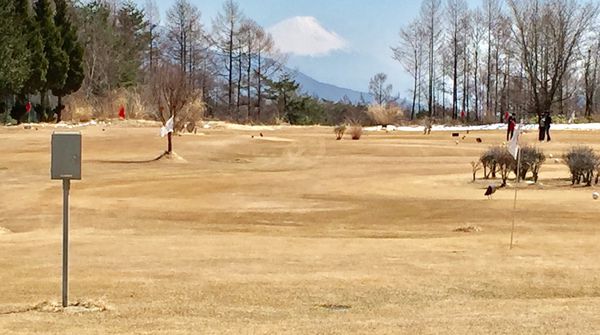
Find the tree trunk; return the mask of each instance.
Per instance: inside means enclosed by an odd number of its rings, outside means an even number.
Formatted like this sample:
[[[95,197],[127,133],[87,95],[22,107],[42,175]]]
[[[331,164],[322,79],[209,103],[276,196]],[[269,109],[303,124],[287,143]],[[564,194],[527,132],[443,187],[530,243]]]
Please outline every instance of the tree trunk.
[[[262,102],[262,75],[261,71],[262,61],[260,50],[257,55],[258,64],[257,71],[258,82],[257,87],[257,121],[261,122],[260,121],[260,116],[262,108],[261,104]]]
[[[486,108],[485,113],[487,114],[490,112],[491,108],[491,93],[490,95],[491,87],[491,73],[492,69],[491,62],[491,49],[492,45],[491,36],[491,19],[489,19],[488,32],[488,43],[487,62],[486,85]]]
[[[252,59],[252,52],[250,44],[249,43],[248,52],[248,57],[247,78],[247,110],[246,119],[249,120],[250,118],[252,106],[251,100],[251,81]]]
[[[476,47],[475,50],[475,57],[474,64],[475,62],[474,77],[475,97],[475,120],[478,121],[479,119],[479,97],[478,76],[478,51]]]
[[[48,91],[47,89],[43,89],[40,93],[40,102],[41,110],[37,113],[35,113],[32,115],[39,114],[39,117],[37,118],[38,122],[41,121],[45,121],[45,118],[46,112],[49,106],[48,99]],[[33,112],[33,107],[32,110],[30,113]]]
[[[453,86],[452,107],[452,119],[458,119],[458,49],[457,32],[455,27],[454,33],[453,48],[454,46],[453,55]]]
[[[495,52],[495,76],[494,89],[495,87],[494,96],[494,114],[498,115],[499,114],[499,122],[502,123],[503,121],[503,117],[502,113],[499,113],[498,109],[498,93],[499,84],[498,86],[499,78],[499,47],[496,47]]]
[[[469,120],[468,105],[468,95],[469,91],[468,76],[468,62],[467,45],[466,40],[464,44],[463,57],[463,93],[462,110],[465,114],[466,112],[465,119],[467,121]]]
[[[170,154],[172,153],[172,132],[169,132],[167,135],[168,142],[167,153]]]
[[[435,19],[433,13],[431,16],[431,32],[429,49],[429,93],[428,100],[429,116],[432,117],[434,116],[433,105],[433,83],[434,77],[433,79],[434,73],[434,43],[435,33],[434,29],[435,25]]]
[[[415,71],[414,84],[413,95],[411,113],[411,120],[414,120],[415,114],[415,108],[417,92],[417,82],[418,78],[417,74],[418,70],[418,64],[415,60]]]
[[[242,63],[242,55],[241,51],[239,55],[238,66],[238,72],[237,91],[236,108],[236,112],[238,119],[241,119],[240,110],[241,87],[242,77],[242,68],[243,70]]]
[[[231,111],[233,104],[232,105],[233,93],[233,36],[234,30],[233,23],[232,21],[230,25],[229,36],[228,55],[229,59],[229,63],[228,84],[228,111],[231,117]]]
[[[58,104],[56,110],[56,111],[57,116],[56,123],[60,123],[62,119],[62,114],[63,108],[62,101],[62,97],[60,94],[58,97]]]

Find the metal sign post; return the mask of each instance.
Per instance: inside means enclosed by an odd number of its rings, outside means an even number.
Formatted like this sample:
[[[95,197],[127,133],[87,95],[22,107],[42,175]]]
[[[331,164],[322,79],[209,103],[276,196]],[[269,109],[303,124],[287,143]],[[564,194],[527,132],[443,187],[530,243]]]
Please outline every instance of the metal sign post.
[[[81,133],[63,133],[55,132],[52,136],[51,171],[51,179],[62,180],[63,188],[63,234],[62,257],[62,307],[68,307],[68,272],[69,230],[69,202],[70,184],[71,180],[81,180]]]
[[[70,179],[63,179],[63,235],[62,268],[62,306],[67,308],[68,304],[68,259],[69,223],[69,199],[70,183]]]

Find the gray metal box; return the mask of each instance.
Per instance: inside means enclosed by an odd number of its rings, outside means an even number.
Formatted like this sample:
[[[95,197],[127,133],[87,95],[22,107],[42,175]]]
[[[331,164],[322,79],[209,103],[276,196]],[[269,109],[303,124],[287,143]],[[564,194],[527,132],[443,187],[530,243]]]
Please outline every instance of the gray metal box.
[[[64,179],[81,180],[81,156],[82,151],[81,140],[81,134],[78,132],[55,132],[52,134],[51,149],[51,179]]]

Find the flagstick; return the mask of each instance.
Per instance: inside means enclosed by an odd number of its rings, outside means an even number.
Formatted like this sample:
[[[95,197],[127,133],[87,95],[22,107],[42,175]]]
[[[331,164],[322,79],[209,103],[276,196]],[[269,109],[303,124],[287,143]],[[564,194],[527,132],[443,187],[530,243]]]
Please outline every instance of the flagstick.
[[[515,189],[515,191],[513,209],[512,226],[511,230],[510,245],[510,250],[512,250],[513,246],[513,241],[515,228],[516,212],[517,202],[518,188],[520,180],[520,176],[521,156],[521,151],[519,147],[517,154],[518,159],[517,160],[517,179]]]

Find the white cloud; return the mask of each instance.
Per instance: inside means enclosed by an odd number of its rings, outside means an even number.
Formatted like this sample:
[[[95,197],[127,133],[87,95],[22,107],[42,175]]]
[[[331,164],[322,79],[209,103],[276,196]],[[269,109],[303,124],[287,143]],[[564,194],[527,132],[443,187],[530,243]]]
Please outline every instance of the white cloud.
[[[346,48],[347,43],[344,39],[334,32],[328,30],[321,25],[315,17],[305,16],[298,16],[286,19],[267,29],[272,35],[276,45],[282,52],[296,55],[313,57],[326,55],[333,51]]]

